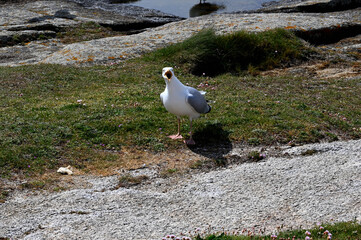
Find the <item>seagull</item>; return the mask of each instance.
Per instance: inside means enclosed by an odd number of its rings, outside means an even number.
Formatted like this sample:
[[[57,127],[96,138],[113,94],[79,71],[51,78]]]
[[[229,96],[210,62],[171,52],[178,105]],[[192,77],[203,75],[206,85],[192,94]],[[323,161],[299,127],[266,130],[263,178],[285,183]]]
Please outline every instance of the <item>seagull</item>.
[[[165,81],[166,85],[165,91],[161,93],[160,96],[162,102],[167,111],[177,116],[178,124],[178,133],[174,135],[168,136],[172,139],[179,139],[183,138],[180,133],[180,120],[181,116],[188,116],[190,121],[190,138],[184,142],[188,145],[194,145],[195,143],[192,137],[192,120],[198,118],[201,114],[205,114],[211,111],[211,106],[208,105],[204,97],[205,92],[200,92],[194,88],[183,85],[177,78],[174,74],[173,68],[169,67],[165,67],[162,71],[162,75]]]

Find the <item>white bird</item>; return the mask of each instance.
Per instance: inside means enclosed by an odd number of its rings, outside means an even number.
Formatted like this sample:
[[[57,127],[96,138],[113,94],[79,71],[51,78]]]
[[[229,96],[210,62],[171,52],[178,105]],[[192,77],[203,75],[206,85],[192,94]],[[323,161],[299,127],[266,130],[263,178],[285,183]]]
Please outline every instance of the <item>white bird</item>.
[[[165,91],[161,93],[160,96],[162,102],[167,111],[177,116],[178,124],[178,133],[174,135],[168,136],[172,139],[178,139],[182,138],[180,131],[180,116],[188,116],[190,121],[190,139],[185,141],[185,143],[190,145],[194,145],[195,143],[192,137],[192,120],[198,118],[202,114],[207,113],[211,111],[211,106],[209,106],[203,96],[206,92],[200,92],[194,88],[183,85],[177,78],[174,74],[173,68],[169,67],[165,67],[162,71],[162,75],[165,81],[166,85]]]

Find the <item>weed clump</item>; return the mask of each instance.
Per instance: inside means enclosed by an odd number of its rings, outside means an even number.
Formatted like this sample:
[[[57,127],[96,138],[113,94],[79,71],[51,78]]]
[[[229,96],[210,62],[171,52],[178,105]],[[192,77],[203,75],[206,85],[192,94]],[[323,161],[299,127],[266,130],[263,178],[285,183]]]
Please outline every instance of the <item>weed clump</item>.
[[[228,72],[237,73],[247,70],[251,73],[261,70],[268,70],[302,57],[305,47],[297,37],[292,32],[282,29],[276,29],[258,33],[254,33],[241,31],[225,35],[218,35],[212,30],[208,29],[200,32],[192,37],[185,41],[157,51],[151,55],[151,58],[165,58],[175,64],[181,64],[187,67],[192,74],[201,75],[205,73],[209,76],[213,76]]]
[[[129,187],[138,185],[145,181],[149,179],[149,177],[145,175],[135,176],[131,176],[130,174],[119,177],[119,181],[118,186],[115,188],[126,187],[124,188],[129,188]]]
[[[248,155],[248,159],[251,161],[259,161],[265,158],[267,156],[263,153],[261,153],[257,151],[251,151]]]
[[[205,231],[197,231],[191,235],[192,239],[201,240],[263,240],[267,239],[272,240],[298,240],[302,239],[309,240],[318,240],[347,239],[360,239],[361,228],[361,224],[356,221],[350,221],[348,222],[342,222],[331,224],[330,223],[326,224],[317,223],[313,228],[309,229],[302,229],[290,230],[282,231],[269,235],[265,235],[265,228],[257,230],[255,228],[249,229],[244,228],[244,229],[235,230],[231,232],[224,231],[214,234],[210,234]],[[277,229],[279,230],[283,230],[283,225]]]

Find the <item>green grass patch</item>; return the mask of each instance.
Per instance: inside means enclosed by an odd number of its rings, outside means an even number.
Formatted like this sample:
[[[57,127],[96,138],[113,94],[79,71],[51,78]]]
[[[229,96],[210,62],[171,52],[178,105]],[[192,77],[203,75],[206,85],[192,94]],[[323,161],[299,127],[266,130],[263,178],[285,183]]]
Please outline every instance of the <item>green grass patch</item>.
[[[161,75],[162,68],[171,64],[168,59],[162,58],[164,49],[153,53],[153,61],[149,61],[150,56],[129,61],[121,65],[85,67],[50,65],[43,65],[12,67],[0,67],[0,176],[6,176],[12,172],[29,174],[40,173],[46,170],[69,165],[86,170],[88,165],[103,166],[121,159],[119,153],[123,147],[144,149],[156,152],[185,147],[181,141],[171,141],[167,136],[175,133],[177,129],[176,117],[166,111],[160,101],[159,95],[166,87]],[[286,77],[258,77],[247,75],[222,74],[215,77],[195,76],[189,73],[189,69],[176,67],[175,75],[185,84],[207,91],[206,99],[211,99],[212,111],[203,117],[194,121],[194,135],[196,140],[201,143],[209,141],[215,144],[234,141],[247,143],[251,145],[285,143],[308,143],[341,139],[353,139],[361,137],[361,104],[359,96],[361,89],[359,78],[349,79],[307,79],[290,76]],[[189,131],[189,121],[184,119],[181,130],[186,138]]]
[[[274,234],[266,235],[260,234],[258,230],[252,229],[244,229],[236,231],[230,232],[223,232],[215,234],[211,234],[203,236],[197,233],[193,234],[196,235],[191,239],[200,240],[286,240],[290,239],[297,240],[303,239],[324,240],[328,239],[341,240],[356,240],[361,239],[361,224],[355,221],[350,221],[348,222],[342,222],[331,224],[330,223],[324,224],[319,224],[314,227],[310,229],[300,229],[284,231],[279,232]],[[261,232],[263,231],[261,228]]]
[[[2,189],[0,189],[0,203],[4,203],[7,197],[9,196],[10,192],[8,191],[6,191]]]
[[[91,40],[96,39],[120,35],[120,33],[112,30],[112,29],[105,27],[102,26],[97,23],[93,22],[84,22],[74,27],[74,26],[64,28],[63,30],[57,33],[57,38],[59,38],[60,39],[62,43],[67,44],[78,42],[87,41]]]
[[[258,33],[254,33],[243,31],[225,35],[216,35],[213,30],[205,30],[200,32],[184,42],[173,45],[148,55],[147,59],[151,61],[165,59],[174,65],[179,64],[189,69],[190,72],[196,75],[202,75],[213,76],[228,72],[237,73],[247,70],[252,73],[261,70],[271,69],[286,63],[288,64],[298,59],[302,59],[306,49],[298,38],[292,32],[281,29],[276,29]]]

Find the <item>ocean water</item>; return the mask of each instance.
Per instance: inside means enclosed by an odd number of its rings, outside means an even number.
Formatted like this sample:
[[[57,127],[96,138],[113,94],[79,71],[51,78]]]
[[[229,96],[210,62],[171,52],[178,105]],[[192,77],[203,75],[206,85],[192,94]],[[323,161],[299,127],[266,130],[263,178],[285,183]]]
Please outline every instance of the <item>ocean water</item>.
[[[215,13],[232,12],[242,11],[247,10],[254,10],[260,8],[264,2],[265,3],[273,0],[71,0],[77,2],[89,7],[102,8],[100,9],[116,11],[120,12],[124,7],[122,6],[128,5],[150,9],[154,9],[165,13],[170,14],[177,16],[186,18]]]
[[[139,0],[137,1],[133,1],[129,4],[142,7],[154,9],[167,13],[186,18],[209,14],[213,13],[232,12],[247,10],[254,10],[260,8],[262,4],[271,0],[206,0],[205,2],[198,0]]]

